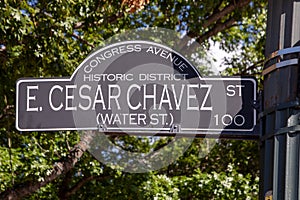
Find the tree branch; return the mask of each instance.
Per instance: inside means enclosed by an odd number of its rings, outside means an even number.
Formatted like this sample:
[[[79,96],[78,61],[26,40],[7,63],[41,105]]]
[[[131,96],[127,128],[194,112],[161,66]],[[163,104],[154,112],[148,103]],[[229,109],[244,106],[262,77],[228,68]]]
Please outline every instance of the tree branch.
[[[231,27],[235,24],[236,20],[233,18],[231,18],[229,19],[223,23],[220,22],[216,23],[216,25],[210,30],[196,39],[196,42],[201,43],[205,40],[212,36],[217,34],[218,33],[223,31]]]
[[[70,198],[70,196],[75,194],[82,186],[88,182],[95,180],[103,180],[108,178],[111,176],[88,176],[90,177],[85,177],[75,184],[74,186],[64,193],[63,199],[68,199],[69,196]]]
[[[217,34],[218,33],[223,31],[229,28],[230,28],[235,25],[235,21],[236,22],[234,18],[231,18],[229,19],[223,23],[220,22],[216,23],[214,27],[210,30],[204,34],[196,38],[195,42],[193,42],[190,46],[185,49],[189,52],[195,51],[194,50],[197,46],[197,44],[200,44],[206,40],[210,37],[211,37]]]
[[[6,46],[1,46],[0,49],[0,58],[3,58],[3,61],[0,62],[3,62],[7,60],[7,53]],[[0,41],[0,46],[2,44],[3,45]]]
[[[1,121],[4,117],[9,116],[14,116],[14,112],[10,111],[13,109],[14,109],[14,105],[8,105],[3,109],[3,113],[1,114],[0,115],[0,119]]]
[[[120,12],[115,15],[111,16],[104,20],[109,24],[115,23],[119,18],[125,17],[124,16],[124,12]],[[79,21],[81,22],[76,22],[78,23],[74,24],[73,29],[77,29],[84,28],[85,24],[85,21]],[[88,24],[88,27],[95,26],[99,25],[101,23],[97,22],[93,22],[95,23]]]
[[[88,146],[92,140],[95,133],[96,132],[90,131],[86,131],[84,135],[81,138],[80,142],[76,145],[74,147],[69,153],[65,160],[55,163],[53,167],[52,172],[50,175],[45,177],[43,181],[38,181],[34,180],[32,181],[28,181],[22,184],[18,185],[15,186],[1,193],[0,194],[0,199],[12,199],[16,200],[21,199],[26,196],[30,195],[35,192],[42,187],[51,182],[60,176],[60,175],[65,174],[73,168],[74,166],[82,156],[85,151],[87,150]]]
[[[248,67],[240,72],[240,73],[234,75],[247,75],[246,72],[248,71],[256,68],[260,65],[264,63],[264,60],[261,60]]]
[[[222,9],[222,10],[215,13],[208,17],[205,21],[202,26],[204,28],[206,28],[211,25],[217,21],[221,19],[228,14],[232,12],[236,9],[241,8],[249,4],[251,0],[241,0],[239,1],[235,2],[237,3],[230,4]]]
[[[64,177],[62,183],[61,182],[58,192],[58,196],[60,200],[65,199],[65,192],[68,190],[70,182],[71,182],[73,174],[73,172],[72,174],[73,170],[71,170],[67,172]]]
[[[117,20],[125,16],[124,13],[127,12],[132,13],[139,10],[143,9],[145,5],[150,3],[150,1],[148,0],[122,0],[120,11],[116,14],[105,19],[104,20],[109,24],[115,23]],[[81,22],[77,22],[73,27],[75,29],[79,29],[84,27],[85,23],[84,21],[79,21]],[[89,26],[96,26],[100,24],[99,22],[95,22],[92,24],[87,25]],[[124,6],[125,4],[128,5],[129,8],[127,10]]]
[[[221,10],[217,12],[215,12],[205,20],[201,27],[203,29],[207,28],[223,18],[227,15],[234,11],[234,10],[239,9],[249,4],[251,0],[240,0],[235,3],[231,4],[225,7]],[[195,37],[202,38],[202,37],[205,39],[199,39],[201,42],[208,38],[207,36],[199,36],[199,33],[197,33],[193,31],[188,31],[187,36],[191,38],[197,38]],[[182,47],[186,46],[187,42],[186,43],[184,42],[182,46],[180,47]],[[210,36],[213,36],[215,34],[210,34]],[[206,33],[203,35],[207,35]]]
[[[71,36],[74,37],[83,43],[86,44],[91,47],[94,48],[95,46],[82,38],[76,34],[74,33],[72,33]]]

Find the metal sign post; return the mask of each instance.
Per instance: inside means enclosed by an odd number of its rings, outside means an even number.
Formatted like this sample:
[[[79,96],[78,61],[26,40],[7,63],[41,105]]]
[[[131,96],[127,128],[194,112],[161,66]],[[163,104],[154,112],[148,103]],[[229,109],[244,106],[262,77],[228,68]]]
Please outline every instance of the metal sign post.
[[[299,176],[299,164],[300,128],[299,124],[300,120],[299,83],[299,59],[300,49],[299,45],[300,39],[300,2],[297,0],[269,0],[266,51],[267,61],[263,72],[264,78],[263,107],[263,112],[259,114],[262,122],[261,153],[261,172],[260,199],[275,199],[279,200],[283,199],[296,200],[300,198],[299,191],[300,191]]]

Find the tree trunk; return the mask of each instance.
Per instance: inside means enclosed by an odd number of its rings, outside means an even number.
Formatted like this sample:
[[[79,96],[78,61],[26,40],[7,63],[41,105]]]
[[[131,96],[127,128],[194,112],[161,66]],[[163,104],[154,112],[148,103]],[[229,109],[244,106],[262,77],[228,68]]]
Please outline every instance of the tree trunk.
[[[88,146],[92,140],[95,133],[94,131],[86,131],[81,138],[80,142],[74,146],[74,148],[70,150],[70,151],[66,158],[62,161],[58,162],[53,165],[53,169],[51,174],[43,179],[45,180],[43,181],[29,181],[22,184],[13,186],[13,187],[8,189],[0,194],[0,199],[11,200],[16,200],[24,198],[24,197],[32,194],[41,188],[54,180],[60,176],[60,175],[65,174],[73,168],[74,166],[82,156],[85,151],[87,150]]]

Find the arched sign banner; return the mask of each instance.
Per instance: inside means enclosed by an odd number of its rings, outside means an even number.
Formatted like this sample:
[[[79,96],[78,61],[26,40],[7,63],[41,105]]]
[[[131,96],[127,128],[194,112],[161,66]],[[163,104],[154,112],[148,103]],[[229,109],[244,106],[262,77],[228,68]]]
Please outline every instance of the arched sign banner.
[[[158,134],[205,134],[232,133],[238,135],[252,135],[256,124],[256,112],[252,104],[256,101],[256,81],[252,78],[230,77],[203,77],[198,71],[186,58],[179,53],[164,45],[148,41],[125,41],[115,43],[94,51],[80,64],[71,77],[61,78],[24,78],[17,81],[16,128],[21,131],[46,131],[69,130],[99,130],[109,133],[131,133],[143,135]]]

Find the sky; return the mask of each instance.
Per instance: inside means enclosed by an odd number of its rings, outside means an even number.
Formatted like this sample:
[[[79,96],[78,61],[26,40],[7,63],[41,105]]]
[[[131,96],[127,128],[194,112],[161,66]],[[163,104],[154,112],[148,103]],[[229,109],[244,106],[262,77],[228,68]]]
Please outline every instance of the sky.
[[[220,72],[226,69],[228,66],[225,65],[224,62],[225,57],[229,58],[232,57],[233,54],[228,53],[221,49],[220,47],[220,43],[218,42],[214,42],[210,40],[209,42],[210,44],[210,48],[208,54],[212,59],[212,61],[214,65]],[[214,58],[215,60],[215,61],[213,60]]]

